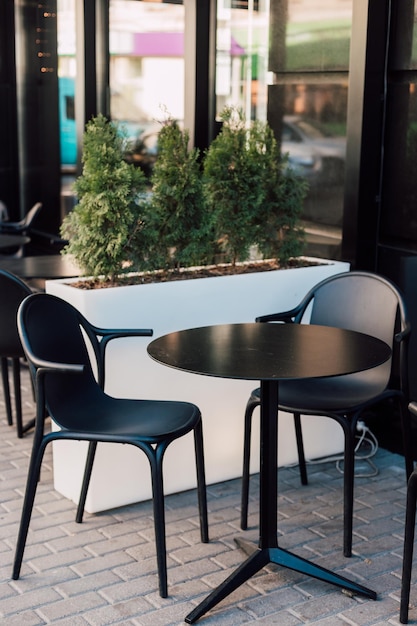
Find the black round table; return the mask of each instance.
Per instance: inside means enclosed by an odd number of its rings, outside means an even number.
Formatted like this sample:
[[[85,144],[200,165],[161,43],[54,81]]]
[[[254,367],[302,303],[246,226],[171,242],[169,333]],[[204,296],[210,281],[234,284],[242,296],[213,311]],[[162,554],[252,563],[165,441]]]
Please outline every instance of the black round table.
[[[30,237],[22,235],[10,234],[6,234],[0,233],[0,250],[11,248],[20,247],[30,242]]]
[[[0,269],[5,270],[14,274],[26,282],[33,290],[45,291],[45,281],[47,280],[71,278],[80,276],[80,270],[71,260],[68,256],[64,256],[60,254],[53,254],[49,255],[45,255],[21,257],[0,257]]]
[[[336,376],[366,370],[384,363],[390,356],[391,350],[384,342],[364,334],[336,328],[313,325],[248,323],[211,326],[191,329],[168,334],[151,342],[148,347],[148,354],[158,362],[187,372],[219,377],[260,381],[261,395],[260,533],[258,547],[235,571],[185,618],[185,623],[193,623],[267,564],[274,563],[303,573],[375,600],[375,592],[279,547],[277,537],[277,453],[279,380]]]
[[[68,257],[57,254],[55,255],[48,255],[32,256],[17,258],[0,258],[0,268],[15,274],[23,279],[52,279],[76,277],[80,275],[80,270]]]

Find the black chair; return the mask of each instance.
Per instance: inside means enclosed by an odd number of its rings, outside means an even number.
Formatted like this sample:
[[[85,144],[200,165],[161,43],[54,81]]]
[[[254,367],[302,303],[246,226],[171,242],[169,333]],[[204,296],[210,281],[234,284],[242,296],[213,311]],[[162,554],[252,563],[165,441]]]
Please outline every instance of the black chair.
[[[408,481],[406,503],[405,531],[404,538],[402,579],[400,605],[400,623],[407,624],[408,620],[410,588],[412,568],[415,528],[417,497],[417,467],[412,473]],[[417,416],[417,403],[412,401],[409,405],[409,410],[413,415]]]
[[[35,203],[22,220],[16,222],[8,221],[0,221],[0,233],[3,234],[27,236],[30,236],[34,221],[42,208],[42,203],[40,202]],[[25,244],[24,244],[13,250],[13,256],[22,257]]]
[[[7,207],[4,202],[0,200],[0,224],[3,222],[8,220],[8,212]]]
[[[344,526],[343,552],[346,557],[351,556],[352,546],[353,504],[356,425],[365,410],[389,399],[397,401],[401,420],[407,479],[413,470],[410,434],[411,430],[408,411],[407,350],[409,326],[402,296],[391,282],[375,274],[364,272],[347,272],[325,279],[310,290],[299,305],[290,311],[259,317],[256,322],[308,323],[344,328],[361,332],[380,338],[393,348],[393,356],[388,362],[371,370],[340,377],[297,381],[286,380],[280,382],[279,410],[293,414],[302,482],[307,483],[307,475],[301,425],[301,415],[327,416],[337,421],[344,431]],[[241,522],[242,529],[246,529],[249,491],[249,469],[251,426],[253,410],[259,403],[259,389],[254,389],[247,405],[245,419]]]
[[[25,235],[29,234],[34,221],[40,211],[42,207],[42,203],[38,202],[35,203],[22,220],[16,222],[8,221],[4,221],[0,222],[0,232],[4,234],[16,234]]]
[[[19,306],[24,299],[32,293],[30,287],[14,275],[4,270],[0,270],[0,351],[2,380],[8,425],[13,425],[13,417],[9,378],[9,367],[10,361],[12,366],[15,403],[15,411],[17,434],[19,438],[35,424],[33,418],[23,426],[21,388],[21,360],[25,356],[18,333],[17,324],[17,313]]]
[[[104,392],[105,372],[105,351],[110,340],[130,336],[152,336],[152,330],[121,330],[101,329],[91,325],[73,306],[50,294],[32,294],[21,305],[18,315],[18,326],[21,339],[36,386],[37,411],[34,438],[12,577],[18,580],[43,456],[47,444],[54,440],[84,440],[89,442],[86,467],[75,521],[81,523],[97,442],[111,442],[134,445],[145,453],[150,463],[152,482],[155,532],[160,596],[167,597],[166,543],[162,464],[165,451],[171,442],[193,430],[195,447],[201,538],[204,543],[208,541],[207,509],[201,414],[195,405],[183,402],[113,398]],[[45,433],[44,419],[46,411],[61,429]],[[88,354],[87,342],[94,353],[97,366],[97,381],[94,376]]]

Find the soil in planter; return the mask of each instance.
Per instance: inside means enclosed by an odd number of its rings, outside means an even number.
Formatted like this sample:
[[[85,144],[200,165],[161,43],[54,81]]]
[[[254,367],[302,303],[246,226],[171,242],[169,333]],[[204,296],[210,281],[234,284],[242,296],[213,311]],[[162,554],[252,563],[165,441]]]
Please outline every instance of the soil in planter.
[[[115,281],[96,279],[87,279],[69,283],[73,287],[87,290],[113,287],[183,280],[187,280],[195,278],[203,278],[234,275],[293,268],[319,265],[320,263],[315,260],[314,261],[301,257],[290,261],[286,266],[281,267],[279,263],[275,260],[256,261],[243,263],[231,264],[222,264],[192,268],[184,268],[129,274],[119,276]]]

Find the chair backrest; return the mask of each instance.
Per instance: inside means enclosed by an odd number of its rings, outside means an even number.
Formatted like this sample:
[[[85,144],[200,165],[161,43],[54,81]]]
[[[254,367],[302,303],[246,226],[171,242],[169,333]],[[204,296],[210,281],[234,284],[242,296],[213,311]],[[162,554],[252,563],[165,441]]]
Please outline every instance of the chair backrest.
[[[90,362],[90,354],[85,337],[90,341],[97,360],[97,366],[101,367],[98,356],[99,352],[97,338],[87,320],[73,306],[61,299],[45,293],[37,293],[26,299],[19,308],[18,317],[19,334],[35,380],[39,362],[46,361],[53,363],[76,365],[84,365],[83,373],[48,373],[45,379],[45,403],[52,418],[63,428],[77,429],[77,419],[82,420],[83,407],[97,406],[103,393],[96,381]]]
[[[32,293],[30,287],[13,274],[0,269],[0,356],[14,358],[24,357],[22,345],[18,334],[17,321],[17,312],[21,303],[26,297]]]
[[[6,221],[1,223],[1,228],[2,232],[12,234],[12,233],[19,234],[28,234],[31,227],[38,214],[43,206],[41,202],[36,202],[31,208],[22,220],[15,222],[10,222]]]
[[[7,221],[9,216],[8,217],[8,212],[7,207],[4,202],[3,203],[0,199],[0,222],[5,221]]]
[[[29,229],[40,211],[42,207],[42,203],[38,202],[36,202],[28,212],[25,217],[22,221],[22,225],[25,229]]]
[[[303,311],[311,311],[310,323],[315,324],[338,327],[365,333],[383,340],[392,348],[394,357],[388,363],[391,369],[394,363],[399,369],[398,374],[402,381],[402,386],[406,385],[406,360],[407,340],[403,341],[398,346],[395,341],[396,333],[403,332],[408,328],[407,313],[402,295],[392,282],[385,278],[374,273],[354,271],[335,275],[322,281],[312,288],[303,301]]]
[[[397,319],[405,327],[406,319],[405,308],[401,294],[391,282],[379,275],[365,272],[347,272],[326,279],[315,286],[311,291],[312,307],[310,323],[340,327],[365,333],[379,338],[392,347]]]

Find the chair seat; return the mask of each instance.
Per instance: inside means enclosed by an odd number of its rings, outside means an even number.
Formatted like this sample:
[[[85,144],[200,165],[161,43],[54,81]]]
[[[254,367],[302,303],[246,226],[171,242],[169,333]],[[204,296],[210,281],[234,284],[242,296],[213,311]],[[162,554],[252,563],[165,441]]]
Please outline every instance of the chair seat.
[[[75,404],[68,402],[60,409],[58,426],[65,430],[68,422],[71,432],[85,433],[87,440],[105,440],[107,436],[113,441],[117,440],[121,442],[126,441],[132,443],[131,439],[135,438],[146,443],[155,444],[170,438],[181,436],[192,430],[200,418],[200,411],[194,404],[184,402],[145,400],[133,400],[116,398],[103,394],[99,397],[83,398],[83,402],[80,406],[79,399],[75,399]],[[56,415],[56,411],[51,410],[52,415]]]
[[[284,380],[279,382],[279,406],[284,410],[290,412],[296,411],[310,413],[316,411],[336,411],[350,412],[372,400],[386,389],[387,379],[385,365],[366,372],[341,377],[317,379],[294,380]],[[259,399],[260,395],[259,387],[252,392],[253,397]]]

